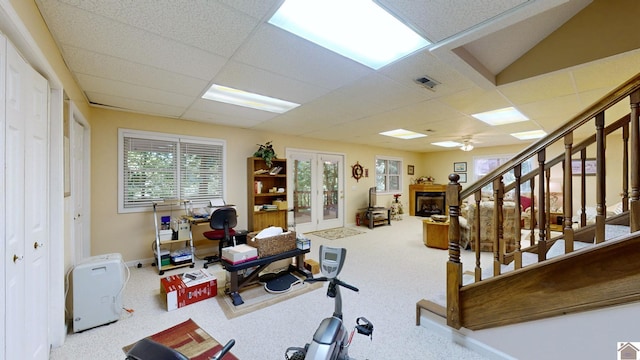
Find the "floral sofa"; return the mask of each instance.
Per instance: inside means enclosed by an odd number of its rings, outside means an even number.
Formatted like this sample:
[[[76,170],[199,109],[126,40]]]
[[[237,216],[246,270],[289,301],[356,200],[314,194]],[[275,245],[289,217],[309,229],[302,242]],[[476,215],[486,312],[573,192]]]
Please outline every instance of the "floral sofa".
[[[493,251],[493,244],[494,232],[493,223],[494,201],[490,200],[484,200],[480,202],[480,251]],[[461,226],[461,246],[466,249],[470,247],[474,251],[477,234],[477,227],[474,219],[477,211],[475,203],[471,203],[462,205],[460,222]],[[511,252],[515,250],[515,241],[516,237],[515,228],[516,219],[517,215],[515,202],[509,201],[503,201],[503,240],[505,243],[505,252]]]

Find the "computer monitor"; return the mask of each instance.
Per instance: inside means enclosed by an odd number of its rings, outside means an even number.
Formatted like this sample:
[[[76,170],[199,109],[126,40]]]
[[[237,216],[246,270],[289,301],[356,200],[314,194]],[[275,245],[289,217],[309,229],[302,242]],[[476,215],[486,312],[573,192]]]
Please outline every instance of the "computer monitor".
[[[369,189],[369,208],[372,208],[376,207],[377,203],[377,190],[375,186]]]

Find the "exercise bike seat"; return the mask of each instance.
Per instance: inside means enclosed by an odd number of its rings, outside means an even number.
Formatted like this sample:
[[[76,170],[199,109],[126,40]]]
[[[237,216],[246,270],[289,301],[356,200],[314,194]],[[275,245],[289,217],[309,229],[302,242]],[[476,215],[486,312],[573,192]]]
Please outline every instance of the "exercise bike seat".
[[[317,329],[313,337],[314,341],[320,344],[324,344],[328,345],[334,343],[338,339],[341,327],[341,320],[334,317],[330,318],[325,318],[321,323]]]

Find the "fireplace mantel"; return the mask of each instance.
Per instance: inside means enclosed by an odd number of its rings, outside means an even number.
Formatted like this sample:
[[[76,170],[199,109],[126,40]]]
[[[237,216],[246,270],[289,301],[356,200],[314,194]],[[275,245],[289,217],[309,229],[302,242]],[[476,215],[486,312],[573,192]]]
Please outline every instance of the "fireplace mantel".
[[[411,216],[415,216],[415,206],[416,192],[446,192],[446,185],[438,184],[413,184],[409,186],[410,193],[409,196],[409,206],[410,212],[409,212]],[[445,206],[445,213],[448,214],[448,208],[449,207]]]

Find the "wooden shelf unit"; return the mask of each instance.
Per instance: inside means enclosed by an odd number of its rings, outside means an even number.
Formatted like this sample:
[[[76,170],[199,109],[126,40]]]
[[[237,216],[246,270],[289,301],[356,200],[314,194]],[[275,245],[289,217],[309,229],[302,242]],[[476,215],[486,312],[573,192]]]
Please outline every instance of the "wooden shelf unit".
[[[286,159],[273,159],[271,168],[267,167],[266,162],[261,158],[251,157],[247,159],[247,176],[248,222],[248,231],[259,231],[270,226],[277,226],[287,230],[287,213],[288,209],[255,211],[253,207],[267,204],[272,205],[274,200],[280,200],[287,201],[287,164]],[[277,175],[270,175],[268,172],[263,174],[256,174],[255,172],[262,169],[269,170],[277,166],[283,167]],[[256,181],[262,183],[261,193],[257,193]],[[268,191],[273,188],[280,189],[285,189],[284,193],[272,192]]]

